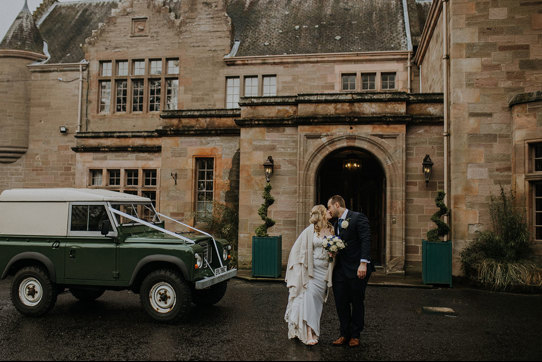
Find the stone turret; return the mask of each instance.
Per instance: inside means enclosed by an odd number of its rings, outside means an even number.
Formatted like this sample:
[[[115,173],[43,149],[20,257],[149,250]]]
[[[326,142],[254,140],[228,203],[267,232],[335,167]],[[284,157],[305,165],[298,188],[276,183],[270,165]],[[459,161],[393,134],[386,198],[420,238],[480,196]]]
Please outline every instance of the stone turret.
[[[0,44],[0,92],[5,106],[0,109],[0,163],[9,163],[14,162],[22,156],[28,148],[28,141],[29,131],[31,75],[27,65],[33,62],[46,59],[43,50],[43,40],[36,26],[31,13],[25,0],[25,5],[11,26]]]

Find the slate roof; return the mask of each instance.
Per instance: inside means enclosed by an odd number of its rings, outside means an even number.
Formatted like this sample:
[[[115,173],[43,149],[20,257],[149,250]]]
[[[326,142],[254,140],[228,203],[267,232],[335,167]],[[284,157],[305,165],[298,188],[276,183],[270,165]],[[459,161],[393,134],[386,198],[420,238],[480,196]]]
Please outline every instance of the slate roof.
[[[402,0],[232,0],[228,0],[227,13],[232,19],[234,38],[240,42],[236,56],[281,55],[294,54],[393,51],[408,50],[408,41],[405,26]]]
[[[8,49],[29,51],[41,54],[44,54],[43,49],[44,45],[43,40],[35,24],[26,2],[25,5],[16,18],[7,32],[0,44],[0,49]]]
[[[403,0],[225,0],[227,14],[231,17],[233,38],[239,42],[235,56],[291,55],[302,54],[393,51],[407,51],[409,46],[404,16]],[[28,27],[33,23],[28,9],[23,9],[1,43],[0,48],[21,49],[42,52],[43,44],[42,38],[47,42],[50,58],[46,63],[74,63],[85,59],[81,45],[111,14],[112,9],[117,7],[120,0],[80,0],[60,3],[53,0],[46,0],[35,14],[40,17],[36,23],[40,32]],[[407,0],[413,45],[417,46],[430,5],[429,0]],[[162,5],[168,6],[177,19],[181,18],[181,3],[188,0],[162,0]]]
[[[51,57],[46,63],[75,63],[84,59],[84,53],[80,45],[85,44],[85,38],[92,36],[92,31],[98,29],[99,23],[105,23],[107,19],[111,14],[111,9],[118,7],[118,0],[82,0],[84,1],[62,2],[57,2],[47,10],[38,23],[39,29],[48,46],[48,51]]]

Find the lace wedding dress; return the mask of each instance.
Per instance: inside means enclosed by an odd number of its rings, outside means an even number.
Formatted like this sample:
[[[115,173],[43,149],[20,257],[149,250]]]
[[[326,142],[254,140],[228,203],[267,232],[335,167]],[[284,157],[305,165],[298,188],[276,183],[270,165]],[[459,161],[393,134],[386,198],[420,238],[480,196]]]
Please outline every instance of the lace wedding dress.
[[[313,277],[309,279],[308,287],[288,304],[286,312],[286,318],[288,322],[288,338],[299,338],[303,343],[307,344],[308,340],[307,331],[307,326],[311,327],[317,337],[320,335],[320,320],[327,287],[325,279],[328,268],[328,253],[322,248],[323,237],[319,237],[315,232],[313,239]]]

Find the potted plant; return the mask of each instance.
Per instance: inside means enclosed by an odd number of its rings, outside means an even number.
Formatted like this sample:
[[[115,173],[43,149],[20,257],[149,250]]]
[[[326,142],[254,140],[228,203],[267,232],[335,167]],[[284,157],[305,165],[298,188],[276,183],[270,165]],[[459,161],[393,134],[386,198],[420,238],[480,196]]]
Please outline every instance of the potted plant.
[[[440,190],[435,200],[436,206],[440,209],[432,215],[431,220],[435,223],[437,227],[427,232],[427,240],[422,240],[422,278],[424,284],[449,284],[450,288],[452,285],[452,243],[450,240],[446,241],[441,240],[449,233],[450,229],[448,225],[440,219],[441,217],[449,214],[449,210],[443,201],[446,194]]]
[[[281,235],[277,236],[269,236],[267,230],[275,224],[275,221],[268,217],[268,209],[275,201],[271,194],[272,185],[268,181],[262,194],[264,201],[257,212],[264,222],[263,224],[256,228],[255,233],[257,235],[252,237],[252,275],[255,277],[281,277],[282,252],[282,239]]]

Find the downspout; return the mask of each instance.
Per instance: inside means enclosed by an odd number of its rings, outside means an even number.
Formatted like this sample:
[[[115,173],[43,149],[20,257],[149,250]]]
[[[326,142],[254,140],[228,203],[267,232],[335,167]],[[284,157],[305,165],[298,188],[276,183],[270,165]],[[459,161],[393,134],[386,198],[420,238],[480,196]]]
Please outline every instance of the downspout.
[[[82,110],[82,97],[83,77],[83,65],[82,61],[79,65],[79,89],[78,110],[77,131],[77,132],[81,132],[82,130],[82,114],[81,116]]]
[[[449,133],[449,84],[448,86],[449,75],[448,28],[448,0],[441,0],[443,5],[443,22],[442,20],[443,28],[443,71],[443,89],[444,107],[443,111],[444,121],[443,135],[444,147],[444,189],[446,194],[444,201],[447,206],[450,206],[449,201]],[[449,222],[449,214],[445,217],[448,224]],[[448,241],[448,236],[444,239]]]
[[[413,49],[409,17],[407,0],[402,0],[403,6],[403,11],[405,27],[405,30],[407,38],[408,55],[407,66],[407,85],[408,93],[411,93],[412,89],[411,84],[411,71],[412,67],[411,62],[411,57]]]

